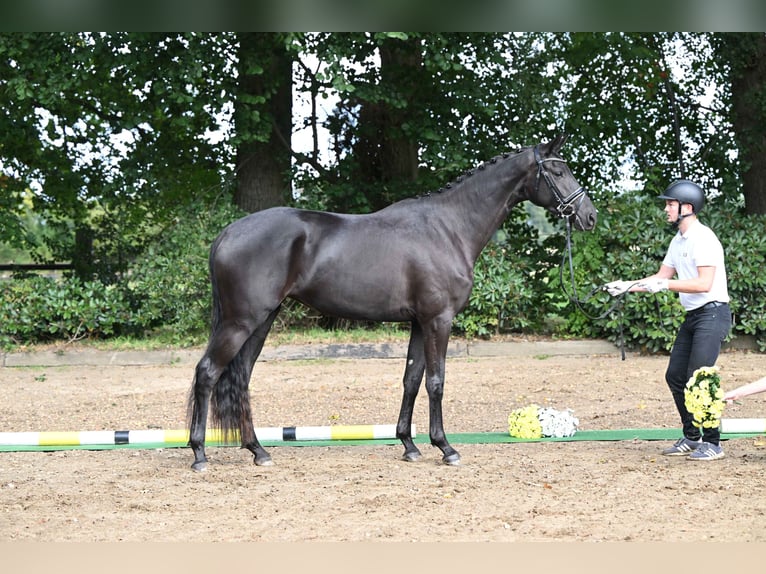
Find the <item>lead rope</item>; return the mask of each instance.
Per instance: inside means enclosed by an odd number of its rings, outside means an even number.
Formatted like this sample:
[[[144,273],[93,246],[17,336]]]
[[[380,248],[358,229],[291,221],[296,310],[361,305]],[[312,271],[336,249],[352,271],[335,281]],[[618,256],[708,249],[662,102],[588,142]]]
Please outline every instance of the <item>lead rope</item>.
[[[609,315],[615,310],[619,311],[618,329],[619,335],[619,343],[622,361],[626,360],[626,355],[624,339],[624,316],[622,303],[627,291],[621,294],[615,298],[615,302],[605,311],[601,314],[596,316],[590,314],[583,308],[583,304],[587,303],[597,292],[604,290],[604,284],[594,288],[581,300],[577,295],[572,254],[571,231],[571,223],[569,218],[566,218],[566,248],[561,262],[559,275],[562,289],[572,303],[589,319],[593,321],[597,321],[603,319]],[[567,290],[566,284],[563,277],[564,269],[567,258],[568,262],[572,290],[571,295]]]
[[[626,355],[624,339],[624,331],[623,327],[624,323],[624,319],[623,306],[619,304],[619,319],[618,323],[619,327],[619,341],[621,357],[622,362],[626,360]],[[620,303],[621,301],[624,294],[620,296]]]

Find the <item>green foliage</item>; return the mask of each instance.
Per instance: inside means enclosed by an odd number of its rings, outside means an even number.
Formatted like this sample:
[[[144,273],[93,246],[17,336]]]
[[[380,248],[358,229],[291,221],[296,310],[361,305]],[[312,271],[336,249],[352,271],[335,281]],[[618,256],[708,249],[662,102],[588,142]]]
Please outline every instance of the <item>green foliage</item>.
[[[470,338],[476,337],[487,338],[506,330],[521,331],[529,329],[533,324],[534,314],[529,312],[534,309],[526,304],[532,297],[533,291],[525,276],[508,262],[505,249],[496,247],[485,250],[480,257],[474,270],[475,286],[471,294],[468,305],[464,311],[455,318],[454,325],[456,331]]]
[[[227,197],[212,207],[199,203],[181,208],[167,229],[162,230],[138,257],[131,263],[129,271],[110,283],[100,280],[84,281],[72,275],[57,279],[33,276],[14,278],[0,283],[0,343],[4,346],[89,338],[95,339],[126,336],[155,336],[175,345],[203,340],[209,328],[210,310],[210,292],[207,263],[210,244],[224,226],[244,214],[233,207]]]
[[[333,96],[337,103],[323,124],[331,136],[331,168],[317,172],[316,161],[296,165],[296,177],[304,204],[344,212],[364,212],[383,207],[399,199],[438,189],[463,172],[496,155],[548,137],[556,120],[553,110],[561,107],[551,95],[559,82],[545,70],[548,62],[540,50],[540,35],[433,33],[379,34],[324,34],[302,36],[302,53],[315,55],[322,64],[314,74],[302,67],[300,86],[311,92],[315,102],[322,106],[322,97]],[[416,149],[416,178],[403,158]],[[309,125],[317,118],[306,118]]]
[[[19,206],[6,201],[7,191],[19,194],[34,190],[33,210],[49,232],[37,235],[46,245],[54,261],[69,261],[80,255],[75,244],[75,229],[94,240],[96,274],[113,273],[137,251],[135,243],[124,243],[147,233],[147,226],[164,225],[178,204],[208,193],[222,181],[218,168],[229,158],[230,148],[212,144],[204,133],[218,129],[218,115],[230,99],[226,94],[233,81],[227,52],[231,35],[115,33],[0,33],[0,176],[0,242],[35,250],[28,234],[19,233]]]
[[[18,278],[0,283],[0,341],[4,346],[59,340],[151,335],[175,344],[205,341],[211,312],[207,260],[210,242],[224,226],[241,214],[224,201],[211,208],[202,206],[178,212],[173,225],[162,232],[134,262],[123,279],[113,284],[68,278],[58,281],[40,277]],[[600,290],[582,306],[587,315],[569,300],[572,288],[567,261],[562,259],[565,242],[561,230],[541,241],[536,228],[528,226],[526,213],[518,208],[482,253],[475,267],[475,284],[468,305],[454,320],[454,333],[472,337],[489,337],[504,332],[551,333],[560,336],[608,339],[617,342],[622,328],[626,347],[649,353],[667,352],[684,315],[676,293],[628,293],[620,307],[601,320],[591,319],[607,310],[615,301]],[[636,279],[656,272],[674,231],[666,225],[656,201],[626,195],[602,212],[596,230],[572,235],[574,282],[580,300],[597,287],[615,279]],[[763,217],[740,215],[736,207],[714,204],[707,207],[702,221],[716,231],[726,250],[730,292],[735,319],[733,336],[754,335],[762,351],[766,348],[766,278],[761,271],[766,252]],[[318,324],[301,305],[287,305],[279,320],[279,328],[286,329]]]
[[[576,171],[592,188],[609,190],[625,176],[640,181],[647,192],[655,193],[667,182],[681,175],[692,178],[706,188],[717,189],[728,195],[738,194],[741,180],[737,178],[736,143],[731,136],[732,126],[726,110],[730,103],[726,79],[721,75],[729,63],[725,57],[716,57],[710,46],[711,34],[687,33],[621,33],[556,34],[548,37],[553,60],[562,62],[557,70],[565,100],[567,130],[577,138],[568,149],[569,162],[577,165]]]
[[[716,230],[727,250],[736,334],[754,335],[764,347],[763,219],[741,217],[740,199],[748,167],[762,156],[754,145],[764,122],[750,121],[750,132],[733,123],[732,84],[758,36],[687,33],[283,33],[262,40],[283,42],[294,60],[293,92],[311,111],[294,118],[293,131],[329,132],[331,142],[314,139],[311,151],[294,155],[293,189],[302,190],[296,202],[303,207],[365,213],[402,198],[437,189],[462,172],[503,151],[535,143],[563,129],[572,135],[564,153],[574,171],[600,205],[600,222],[595,232],[574,234],[574,282],[581,297],[603,282],[653,273],[671,237],[654,202],[642,202],[639,196],[653,197],[665,182],[682,173],[722,195],[702,218]],[[0,243],[25,250],[33,260],[73,261],[84,269],[80,282],[4,283],[7,340],[46,340],[55,337],[106,336],[119,332],[161,332],[177,342],[204,332],[208,318],[207,251],[213,236],[237,214],[207,207],[235,173],[239,144],[250,139],[264,141],[276,130],[289,143],[289,130],[274,126],[266,104],[284,91],[259,56],[243,61],[241,37],[231,33],[25,33],[0,36]],[[591,320],[571,304],[561,283],[564,238],[560,231],[541,241],[518,210],[477,262],[472,298],[455,323],[458,332],[481,337],[508,330],[552,331],[560,335],[616,338],[621,324],[630,345],[651,352],[667,350],[683,311],[671,294],[627,296],[622,310],[600,321]],[[111,327],[95,323],[96,311],[67,309],[62,290],[78,308],[76,291],[91,292],[96,307],[114,310]],[[238,97],[254,98],[249,122],[231,122]],[[614,199],[615,181],[636,180],[641,191]],[[296,305],[279,319],[286,326],[307,321],[306,310]],[[585,305],[592,315],[606,309],[612,301],[600,292]],[[245,87],[243,71],[268,83],[256,96]],[[749,104],[763,110],[763,97]],[[209,133],[220,132],[223,141],[213,141]]]
[[[718,234],[724,246],[727,257],[726,261],[732,310],[735,318],[733,329],[736,334],[745,334],[754,336],[761,352],[766,350],[766,276],[763,271],[763,266],[766,259],[766,216],[744,216],[731,212],[717,212],[705,217],[706,221]]]
[[[466,308],[454,319],[453,326],[455,332],[471,338],[475,337],[486,338],[508,331],[527,332],[539,329],[544,320],[540,295],[546,291],[541,282],[545,275],[539,271],[547,264],[540,259],[546,257],[544,246],[539,242],[538,231],[526,222],[526,213],[518,208],[508,219],[479,257],[474,268],[474,286]]]
[[[134,322],[131,305],[120,288],[114,285],[106,286],[99,281],[84,282],[74,277],[61,281],[44,277],[29,277],[0,283],[0,346],[6,347],[14,345],[64,340],[72,341],[90,337],[106,337],[135,334],[141,327]]]
[[[137,321],[147,330],[159,330],[170,342],[183,343],[205,336],[209,330],[211,297],[208,267],[208,257],[212,241],[225,226],[245,214],[234,207],[229,201],[221,200],[212,207],[196,204],[183,208],[168,227],[145,250],[132,264],[123,284],[134,304]]]
[[[666,252],[674,230],[667,225],[655,200],[624,196],[609,208],[600,212],[598,225],[593,232],[575,234],[574,239],[576,282],[579,296],[583,298],[594,288],[616,279],[638,279],[656,272]],[[711,202],[701,216],[701,220],[715,231],[724,246],[732,310],[735,318],[731,336],[754,335],[760,350],[766,349],[766,278],[761,271],[766,256],[766,240],[763,233],[765,220],[763,216],[744,216],[737,207],[721,202]],[[630,293],[625,296],[622,305],[603,319],[595,321],[588,318],[556,290],[549,292],[548,305],[560,311],[566,320],[565,330],[572,336],[606,338],[617,342],[622,328],[627,347],[650,353],[668,351],[685,314],[676,293],[664,292],[656,294]],[[608,309],[614,301],[601,291],[583,306],[589,316],[598,316]]]

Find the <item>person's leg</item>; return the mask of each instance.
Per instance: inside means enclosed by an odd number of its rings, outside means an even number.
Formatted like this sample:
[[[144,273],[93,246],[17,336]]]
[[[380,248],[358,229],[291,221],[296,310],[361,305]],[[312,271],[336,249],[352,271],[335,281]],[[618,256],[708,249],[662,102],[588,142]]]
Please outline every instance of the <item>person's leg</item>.
[[[728,305],[698,313],[689,321],[693,334],[692,342],[688,358],[687,375],[687,381],[699,367],[714,367],[720,353],[721,345],[730,330],[731,322],[731,317]],[[702,434],[703,441],[716,445],[720,443],[720,427],[703,429]]]
[[[693,369],[689,371],[690,358],[692,353],[695,334],[690,325],[690,319],[688,316],[680,327],[670,353],[670,357],[665,375],[666,380],[681,419],[683,434],[689,440],[696,441],[700,439],[700,430],[693,425],[693,417],[686,408],[684,390]]]

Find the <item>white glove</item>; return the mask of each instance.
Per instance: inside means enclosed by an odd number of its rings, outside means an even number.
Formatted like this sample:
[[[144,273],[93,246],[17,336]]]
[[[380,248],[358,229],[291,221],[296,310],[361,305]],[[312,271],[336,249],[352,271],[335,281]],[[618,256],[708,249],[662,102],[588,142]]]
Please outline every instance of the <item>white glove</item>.
[[[634,282],[628,281],[617,280],[604,285],[605,290],[612,296],[615,297],[621,295],[629,290],[633,286]]]
[[[638,287],[642,288],[651,293],[657,293],[668,289],[668,279],[651,279],[646,281],[645,281],[638,284]]]

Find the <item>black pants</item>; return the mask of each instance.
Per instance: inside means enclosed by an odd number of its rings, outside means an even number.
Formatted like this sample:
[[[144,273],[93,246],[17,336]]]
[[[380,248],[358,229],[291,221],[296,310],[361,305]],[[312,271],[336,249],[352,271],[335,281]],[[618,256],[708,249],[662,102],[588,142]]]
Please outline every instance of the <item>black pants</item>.
[[[700,439],[700,429],[692,424],[693,418],[686,408],[684,402],[684,387],[697,368],[715,366],[723,342],[731,329],[731,312],[728,304],[709,304],[701,308],[687,312],[685,319],[680,328],[672,348],[665,377],[681,419],[684,437],[694,440]],[[704,428],[701,433],[704,441],[718,445],[720,440],[720,428]]]

